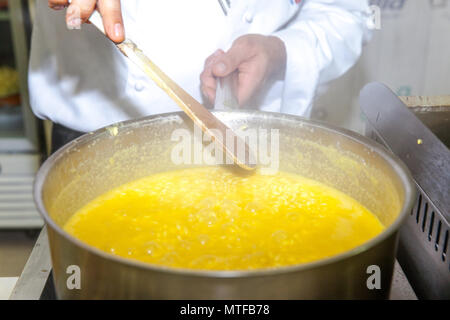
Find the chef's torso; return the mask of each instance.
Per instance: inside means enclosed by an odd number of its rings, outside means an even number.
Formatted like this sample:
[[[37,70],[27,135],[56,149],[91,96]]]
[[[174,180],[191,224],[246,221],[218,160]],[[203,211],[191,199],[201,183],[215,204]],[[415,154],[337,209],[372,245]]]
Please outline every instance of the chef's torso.
[[[81,30],[66,30],[64,11],[55,12],[47,8],[47,1],[37,1],[37,5],[30,66],[30,91],[33,110],[40,118],[46,118],[76,130],[89,131],[123,120],[154,114],[179,111],[179,107],[141,71],[121,55],[111,42],[91,25],[83,25]],[[293,0],[234,0],[230,11],[225,15],[218,0],[199,0],[193,1],[177,0],[167,1],[130,0],[121,2],[126,33],[159,67],[199,101],[205,103],[201,95],[199,75],[203,69],[205,59],[219,48],[226,50],[238,36],[249,33],[271,34],[280,28],[300,10],[300,4]],[[248,107],[262,110],[280,111],[283,84],[280,80],[270,88],[264,100]]]

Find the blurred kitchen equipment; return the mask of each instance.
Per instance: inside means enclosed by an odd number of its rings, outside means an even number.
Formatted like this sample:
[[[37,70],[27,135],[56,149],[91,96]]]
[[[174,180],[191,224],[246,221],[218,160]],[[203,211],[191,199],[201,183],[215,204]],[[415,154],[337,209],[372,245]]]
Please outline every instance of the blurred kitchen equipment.
[[[439,108],[444,109],[448,98],[430,98],[420,97],[399,99],[391,90],[379,83],[371,83],[362,90],[360,98],[361,108],[367,117],[370,127],[367,134],[372,138],[391,150],[404,161],[411,171],[419,192],[419,196],[414,207],[400,231],[400,242],[398,259],[419,298],[434,299],[450,299],[450,260],[447,254],[449,249],[450,215],[450,151],[419,119],[421,110],[415,110],[416,116],[401,100],[417,107],[413,109],[429,109],[431,104],[437,104]],[[447,105],[447,113],[443,112],[437,113],[448,137],[449,131],[449,110]],[[425,119],[431,119],[436,129],[436,119],[425,112],[426,116],[421,115]]]
[[[42,228],[43,222],[34,205],[33,199],[32,188],[35,175],[41,163],[42,156],[41,149],[41,133],[39,122],[29,106],[28,83],[29,51],[31,35],[31,21],[32,1],[2,1],[0,5],[0,66],[0,186],[0,229],[23,229]]]
[[[0,66],[0,107],[4,106],[8,106],[10,107],[15,106],[19,106],[21,101],[20,96],[19,77],[18,72],[14,69],[8,66]]]
[[[198,126],[207,134],[210,136],[237,165],[246,170],[252,170],[256,168],[255,158],[252,154],[247,143],[217,118],[208,110],[171,79],[150,60],[136,45],[131,39],[127,39],[123,42],[116,45],[118,49],[152,79],[159,87],[165,91],[192,120]],[[94,11],[89,21],[98,28],[101,32],[105,33],[102,19],[98,11]],[[238,149],[243,147],[243,151]]]
[[[2,111],[0,114],[0,127],[4,130],[12,130],[10,131],[23,129],[22,114],[20,109],[16,106],[10,106],[6,105],[2,106],[0,105]]]
[[[415,190],[407,170],[397,158],[376,143],[355,133],[293,116],[273,113],[234,111],[213,113],[233,129],[246,126],[251,130],[279,130],[279,148],[280,170],[296,173],[316,180],[344,192],[364,205],[375,214],[386,227],[380,235],[359,247],[334,257],[307,264],[266,270],[222,272],[218,271],[196,271],[156,266],[122,258],[86,245],[63,231],[62,227],[72,214],[94,198],[119,185],[154,173],[185,168],[191,165],[175,165],[171,159],[171,151],[178,143],[171,140],[171,133],[178,128],[193,131],[193,123],[182,113],[159,115],[118,124],[114,135],[109,128],[83,136],[61,149],[44,163],[36,179],[35,196],[37,206],[47,223],[57,297],[64,299],[245,299],[308,299],[339,298],[343,299],[388,298],[396,252],[397,231],[412,208],[415,197]],[[76,265],[82,270],[81,290],[68,290],[67,285],[67,267]],[[374,289],[367,285],[373,267],[380,268],[381,289]]]
[[[439,96],[425,97],[421,96],[401,97],[400,98],[424,125],[430,129],[449,149],[450,147],[450,96]]]

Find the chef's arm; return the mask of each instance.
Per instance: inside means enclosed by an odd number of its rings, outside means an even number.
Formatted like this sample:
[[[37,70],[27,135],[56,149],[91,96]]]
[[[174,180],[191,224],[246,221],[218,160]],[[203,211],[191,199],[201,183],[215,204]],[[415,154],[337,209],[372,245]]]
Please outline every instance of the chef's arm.
[[[50,8],[57,10],[61,10],[67,7],[66,17],[66,21],[68,28],[73,29],[79,28],[81,24],[86,23],[89,18],[95,9],[99,10],[102,16],[105,29],[109,38],[115,42],[120,42],[124,41],[125,34],[124,31],[120,0],[71,0],[73,1],[65,0],[49,0],[48,3]]]
[[[370,32],[367,26],[368,13],[369,9],[368,1],[362,0],[305,0],[304,4],[299,13],[288,25],[274,34],[284,42],[287,55],[284,95],[284,102],[281,112],[296,114],[305,112],[305,110],[298,110],[298,106],[304,105],[301,100],[313,97],[318,86],[336,78],[342,75],[356,62],[360,55],[364,41],[370,37]],[[298,97],[298,102],[294,97]]]

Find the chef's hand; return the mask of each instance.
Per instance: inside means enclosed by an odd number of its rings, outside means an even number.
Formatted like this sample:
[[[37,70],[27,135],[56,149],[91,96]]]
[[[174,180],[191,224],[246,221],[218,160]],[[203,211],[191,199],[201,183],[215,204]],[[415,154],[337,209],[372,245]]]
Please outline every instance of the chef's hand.
[[[95,9],[98,9],[102,16],[105,29],[107,34],[110,39],[117,43],[124,41],[124,31],[120,0],[72,0],[70,4],[68,0],[48,0],[49,7],[56,10],[61,10],[68,7],[66,14],[66,21],[68,28],[73,29],[80,28],[81,24],[86,23],[89,18]]]
[[[200,76],[201,84],[201,89],[205,97],[212,103],[214,103],[217,83],[217,78],[224,77],[237,70],[237,97],[240,105],[243,106],[269,81],[284,79],[286,66],[286,49],[282,40],[274,36],[252,35],[244,35],[236,40],[228,52],[218,50],[206,60],[204,70]]]

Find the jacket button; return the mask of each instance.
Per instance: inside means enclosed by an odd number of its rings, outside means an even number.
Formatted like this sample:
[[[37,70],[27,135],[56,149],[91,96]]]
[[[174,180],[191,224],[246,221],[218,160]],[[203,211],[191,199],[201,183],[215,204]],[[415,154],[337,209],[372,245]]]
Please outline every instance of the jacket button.
[[[244,19],[247,23],[252,23],[253,21],[254,16],[253,13],[252,14],[249,10],[246,14],[245,12]]]
[[[135,83],[135,90],[139,92],[143,91],[145,87],[143,83],[138,81],[138,82]]]

